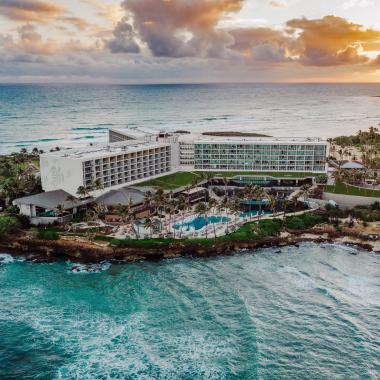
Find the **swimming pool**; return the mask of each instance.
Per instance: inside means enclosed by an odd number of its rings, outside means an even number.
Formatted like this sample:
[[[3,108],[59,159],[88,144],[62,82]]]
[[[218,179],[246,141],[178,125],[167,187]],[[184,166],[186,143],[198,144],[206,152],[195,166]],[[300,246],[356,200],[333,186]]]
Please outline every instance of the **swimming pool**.
[[[183,223],[177,223],[173,225],[173,229],[180,230],[182,225],[182,227],[184,231],[188,231],[192,229],[199,230],[206,226],[206,218],[204,217],[191,217],[191,219],[185,219]],[[232,220],[228,217],[224,216],[209,216],[207,225],[208,224],[222,223],[226,223]]]
[[[259,211],[257,210],[251,210],[253,211],[248,211],[240,214],[240,217],[245,218],[254,217],[258,215],[259,213]],[[273,213],[270,211],[263,211],[265,210],[261,211],[261,215],[268,215]]]

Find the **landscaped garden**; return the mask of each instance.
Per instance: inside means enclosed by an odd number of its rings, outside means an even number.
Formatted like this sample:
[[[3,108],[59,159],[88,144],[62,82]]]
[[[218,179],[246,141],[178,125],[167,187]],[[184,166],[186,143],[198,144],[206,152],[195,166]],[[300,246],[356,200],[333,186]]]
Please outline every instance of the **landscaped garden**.
[[[173,190],[177,188],[187,186],[211,177],[224,177],[228,178],[241,175],[242,176],[269,176],[281,178],[296,178],[315,177],[315,173],[289,172],[284,173],[280,172],[223,172],[195,171],[197,172],[179,172],[171,174],[155,179],[143,182],[136,185],[138,187],[160,187],[166,190]]]
[[[325,191],[329,193],[341,194],[348,195],[356,196],[371,197],[380,198],[380,190],[376,190],[357,187],[355,186],[347,185],[341,182],[340,182],[335,185],[330,185],[325,187]]]

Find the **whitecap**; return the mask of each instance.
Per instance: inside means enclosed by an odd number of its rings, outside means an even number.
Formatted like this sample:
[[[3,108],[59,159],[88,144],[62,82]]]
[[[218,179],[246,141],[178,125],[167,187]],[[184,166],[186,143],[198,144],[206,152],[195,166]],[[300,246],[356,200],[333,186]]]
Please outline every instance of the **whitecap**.
[[[69,266],[68,273],[73,274],[97,274],[107,270],[111,267],[111,263],[107,262],[95,263],[85,264],[81,264],[77,263],[67,262]]]
[[[10,254],[2,253],[0,255],[0,265],[5,264],[9,264],[14,262],[15,260]]]

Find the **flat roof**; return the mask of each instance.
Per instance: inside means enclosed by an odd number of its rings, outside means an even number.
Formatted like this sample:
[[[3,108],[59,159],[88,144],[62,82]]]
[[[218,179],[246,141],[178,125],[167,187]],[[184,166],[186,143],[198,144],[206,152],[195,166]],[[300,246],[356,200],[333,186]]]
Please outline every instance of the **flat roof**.
[[[171,144],[164,142],[148,142],[136,141],[130,140],[132,141],[123,141],[109,144],[105,145],[99,145],[87,147],[71,149],[68,149],[46,153],[41,156],[45,157],[66,158],[82,160],[88,160],[107,157],[111,157],[119,154],[123,154],[135,152],[138,152],[142,150],[159,148],[164,147]]]
[[[150,136],[157,135],[159,131],[151,131],[146,128],[138,127],[130,127],[126,126],[128,127],[116,128],[110,128],[109,131],[110,131],[123,134],[131,138],[136,140],[146,138],[144,137]]]
[[[215,142],[222,143],[237,142],[250,143],[254,142],[288,144],[296,143],[313,144],[313,143],[326,144],[327,140],[317,137],[304,137],[300,136],[290,137],[256,136],[249,136],[248,133],[256,133],[253,131],[247,131],[241,130],[242,136],[215,136],[205,135],[200,131],[187,131],[188,133],[181,133],[170,131],[165,131],[170,135],[178,139],[179,143],[211,143]],[[162,131],[155,130],[151,131],[146,131],[148,130],[138,127],[140,128],[130,128],[122,129],[116,128],[112,130],[126,135],[135,134],[137,139],[137,135],[141,139],[148,136],[158,136]],[[160,138],[159,141],[164,141],[164,138]],[[238,129],[235,133],[240,131]]]
[[[201,143],[199,144],[208,143],[223,143],[227,144],[234,143],[238,144],[239,143],[251,143],[274,144],[304,144],[306,145],[315,143],[324,145],[327,144],[327,141],[320,138],[314,137],[291,137],[293,138],[285,137],[231,137],[217,136],[213,137],[207,136],[201,136],[194,140],[194,144]]]

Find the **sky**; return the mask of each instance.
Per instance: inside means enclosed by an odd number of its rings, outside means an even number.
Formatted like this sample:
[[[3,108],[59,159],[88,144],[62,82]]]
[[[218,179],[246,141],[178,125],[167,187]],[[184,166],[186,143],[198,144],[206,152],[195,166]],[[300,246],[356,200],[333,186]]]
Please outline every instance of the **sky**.
[[[287,82],[380,82],[380,0],[123,0],[0,0],[0,82],[127,83]]]

